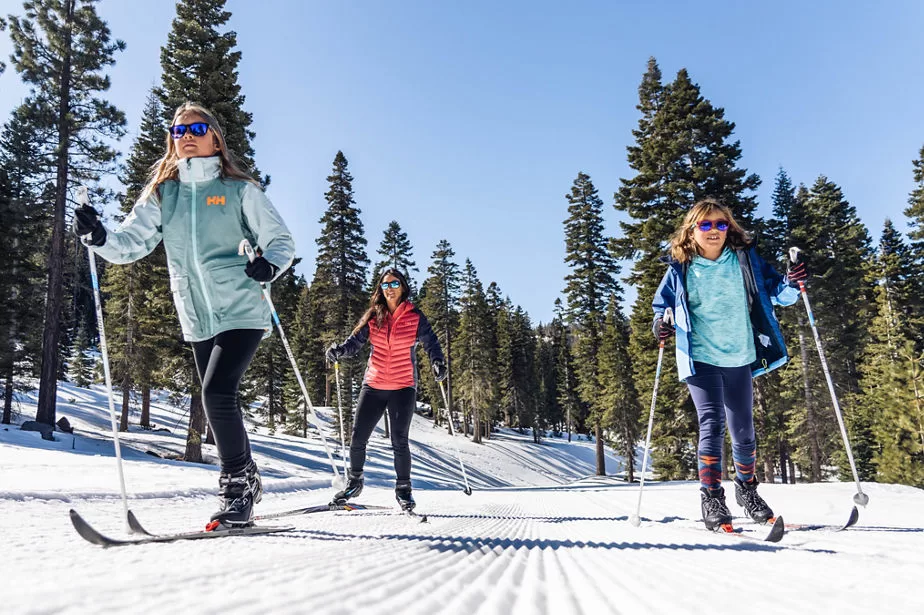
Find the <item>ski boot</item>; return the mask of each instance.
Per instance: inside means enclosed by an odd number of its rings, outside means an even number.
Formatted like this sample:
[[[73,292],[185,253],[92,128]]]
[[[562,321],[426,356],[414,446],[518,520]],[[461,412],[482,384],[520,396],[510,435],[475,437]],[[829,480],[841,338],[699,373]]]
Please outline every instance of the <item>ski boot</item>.
[[[705,487],[701,487],[701,503],[703,519],[707,529],[714,531],[721,526],[732,522],[732,516],[726,504],[724,488],[720,486],[713,489],[708,489]]]
[[[356,472],[349,470],[348,475],[348,483],[345,489],[338,492],[333,496],[332,505],[343,505],[350,499],[354,498],[360,495],[363,489],[364,483],[364,475],[362,471]]]
[[[412,496],[411,480],[398,480],[395,487],[396,499],[401,508],[404,512],[412,512],[416,505],[416,504]]]
[[[212,515],[208,528],[217,529],[221,526],[228,528],[235,527],[244,527],[253,525],[253,506],[261,501],[263,491],[261,478],[255,462],[251,459],[244,469],[234,473],[230,473],[222,471],[219,477],[219,487],[220,510]]]
[[[758,484],[756,477],[746,482],[741,481],[737,476],[734,480],[736,501],[740,506],[744,508],[746,514],[753,520],[758,523],[766,523],[774,517],[773,511],[756,491]]]

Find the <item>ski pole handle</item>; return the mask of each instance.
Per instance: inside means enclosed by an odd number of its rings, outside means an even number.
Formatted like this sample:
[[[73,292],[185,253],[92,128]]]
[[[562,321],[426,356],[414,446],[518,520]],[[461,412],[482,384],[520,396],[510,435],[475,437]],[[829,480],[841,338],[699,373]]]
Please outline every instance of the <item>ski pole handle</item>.
[[[667,307],[664,312],[662,319],[663,322],[669,325],[674,325],[674,320],[673,311],[671,307]],[[662,349],[664,348],[666,340],[663,339],[659,341],[659,348]]]
[[[249,241],[246,238],[241,240],[238,251],[239,255],[246,255],[251,263],[255,260],[255,254],[254,250]]]

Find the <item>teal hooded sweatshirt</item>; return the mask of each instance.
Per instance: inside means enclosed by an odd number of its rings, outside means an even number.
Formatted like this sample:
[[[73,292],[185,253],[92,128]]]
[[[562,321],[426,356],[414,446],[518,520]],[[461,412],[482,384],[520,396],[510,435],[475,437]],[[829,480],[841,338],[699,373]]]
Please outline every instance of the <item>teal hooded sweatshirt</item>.
[[[224,331],[235,329],[264,329],[269,336],[272,325],[270,309],[263,296],[260,284],[244,274],[247,257],[238,253],[241,240],[246,238],[255,248],[259,246],[263,257],[278,268],[276,277],[291,265],[294,255],[294,242],[288,229],[276,210],[260,188],[254,183],[242,180],[220,178],[220,157],[180,159],[178,163],[179,179],[163,182],[154,195],[136,205],[116,230],[107,232],[105,245],[92,248],[104,259],[117,264],[130,263],[151,253],[160,241],[164,242],[170,278],[170,286],[185,341],[194,342],[207,340]]]

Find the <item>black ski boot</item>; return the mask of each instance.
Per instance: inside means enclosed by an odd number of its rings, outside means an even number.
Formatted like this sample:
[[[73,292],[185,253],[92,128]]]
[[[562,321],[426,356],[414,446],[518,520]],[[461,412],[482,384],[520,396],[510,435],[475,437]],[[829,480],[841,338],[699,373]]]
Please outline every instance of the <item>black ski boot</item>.
[[[732,522],[732,516],[726,504],[724,488],[720,487],[709,489],[701,486],[701,503],[703,519],[707,529],[712,530],[716,530],[719,526]]]
[[[348,475],[348,483],[346,488],[336,493],[333,497],[332,503],[341,505],[347,502],[347,500],[354,498],[360,495],[363,489],[364,483],[364,474],[362,471],[356,472],[349,470]]]
[[[219,488],[220,510],[211,516],[211,521],[226,527],[239,527],[252,525],[253,511],[253,506],[261,501],[263,492],[261,478],[255,462],[251,460],[244,469],[238,472],[230,473],[222,471],[219,477]]]
[[[746,514],[757,523],[765,523],[769,520],[774,517],[773,511],[756,491],[758,484],[756,477],[747,482],[741,481],[737,476],[734,480],[735,484],[736,503],[744,508]]]
[[[396,481],[395,493],[396,491],[396,498],[402,510],[406,512],[412,512],[416,505],[412,495],[411,481],[409,480]]]

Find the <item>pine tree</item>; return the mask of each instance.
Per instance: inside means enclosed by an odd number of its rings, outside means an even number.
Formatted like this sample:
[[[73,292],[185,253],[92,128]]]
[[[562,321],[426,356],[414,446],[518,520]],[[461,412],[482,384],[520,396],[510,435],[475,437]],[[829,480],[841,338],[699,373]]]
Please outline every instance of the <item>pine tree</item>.
[[[810,190],[797,193],[797,206],[794,211],[799,224],[791,224],[793,244],[804,250],[803,255],[811,276],[807,285],[818,330],[848,428],[862,420],[853,414],[857,409],[847,402],[859,391],[858,360],[868,335],[869,307],[874,305],[867,269],[871,254],[869,234],[852,206],[846,201],[840,188],[822,175]],[[800,331],[800,358],[794,365],[802,368],[802,387],[789,387],[792,393],[800,392],[802,397],[794,407],[789,427],[797,446],[797,461],[810,468],[811,480],[823,479],[822,467],[834,461],[849,471],[829,395],[810,330],[804,325]],[[795,318],[804,323],[804,312],[789,310],[780,317],[787,319]]]
[[[459,296],[461,282],[459,268],[454,260],[455,254],[449,242],[445,239],[439,241],[431,257],[431,264],[427,269],[429,276],[422,285],[419,300],[420,309],[427,317],[440,342],[443,352],[449,363],[449,373],[444,385],[450,408],[454,408],[454,377],[451,359],[455,356],[453,335],[458,325],[459,316],[455,306]],[[422,378],[421,398],[428,400],[432,407],[436,407],[442,400],[440,389],[432,378]],[[420,348],[419,358],[423,358],[423,350]],[[435,414],[435,420],[438,425],[440,418]]]
[[[631,333],[629,351],[642,398],[650,397],[654,379],[657,345],[651,333],[651,301],[666,268],[659,258],[665,250],[669,238],[689,207],[704,197],[715,197],[730,207],[746,228],[757,229],[762,225],[753,217],[757,199],[752,193],[760,184],[760,178],[736,166],[742,155],[739,141],[731,141],[735,125],[724,117],[724,111],[703,97],[685,69],[680,70],[672,83],[664,85],[656,60],[651,58],[639,88],[639,126],[633,133],[636,143],[628,147],[628,162],[636,175],[624,180],[615,197],[615,209],[628,213],[632,221],[619,223],[624,235],[613,243],[617,256],[633,260],[633,269],[626,280],[638,290],[630,317]],[[653,458],[655,470],[662,479],[692,477],[695,466],[696,416],[686,390],[677,381],[674,370],[662,371],[653,437]]]
[[[121,415],[121,427],[127,431],[130,394],[136,388],[140,389],[143,402],[140,422],[142,427],[150,429],[150,390],[154,383],[154,373],[159,354],[175,351],[181,341],[176,332],[174,310],[167,282],[168,277],[164,247],[160,244],[152,254],[141,260],[122,266],[108,266],[103,280],[102,289],[107,298],[105,319],[113,381],[121,384],[123,401]],[[120,213],[116,218],[121,221],[133,208],[146,183],[149,171],[163,153],[164,128],[162,106],[152,90],[146,101],[138,135],[133,145],[120,179],[126,190],[121,199]]]
[[[620,452],[625,460],[626,480],[632,482],[634,478],[635,445],[638,440],[641,409],[635,384],[631,362],[628,352],[629,332],[628,322],[620,309],[617,299],[615,295],[610,298],[602,335],[602,341],[599,358],[599,394],[597,400],[597,410],[601,416],[601,423],[608,432],[616,450]]]
[[[537,418],[540,424],[546,429],[552,429],[557,437],[561,434],[560,426],[564,417],[559,400],[558,381],[559,383],[558,364],[561,322],[557,318],[547,325],[539,324],[536,329],[537,339],[536,366],[538,387],[537,400]]]
[[[355,205],[352,186],[352,177],[348,170],[348,161],[339,150],[334,160],[332,173],[327,179],[331,186],[325,197],[329,207],[319,221],[323,226],[320,237],[316,241],[318,246],[317,267],[312,286],[312,294],[316,296],[322,320],[324,345],[342,341],[350,335],[354,326],[367,308],[366,278],[369,261],[366,251],[367,242],[360,216],[361,211]],[[354,394],[358,391],[362,374],[362,356],[342,361],[341,365],[344,418],[352,415],[345,410],[353,407]],[[349,425],[344,425],[344,432],[350,432]]]
[[[572,185],[571,193],[567,195],[569,217],[564,221],[566,252],[565,261],[571,271],[565,278],[568,322],[573,328],[574,341],[571,348],[576,370],[578,392],[585,410],[578,419],[580,425],[589,419],[589,425],[593,425],[597,442],[597,474],[605,474],[602,444],[598,443],[602,436],[602,417],[595,410],[594,402],[598,395],[598,357],[602,343],[602,332],[607,302],[612,294],[621,295],[617,279],[619,268],[608,247],[609,240],[604,234],[602,211],[603,204],[589,176],[580,172]]]
[[[391,221],[385,231],[377,253],[384,258],[375,264],[373,271],[372,284],[378,283],[381,271],[387,267],[394,267],[406,275],[411,292],[409,296],[413,299],[416,295],[417,289],[411,272],[419,272],[413,257],[413,249],[406,233],[402,231],[400,224],[396,221]]]
[[[480,443],[486,431],[490,431],[490,404],[492,400],[492,381],[495,377],[490,365],[492,318],[488,308],[482,284],[471,261],[467,259],[462,276],[462,293],[459,299],[459,324],[455,335],[456,343],[453,348],[456,379],[457,399],[473,418],[473,442]]]
[[[856,402],[868,433],[863,433],[865,439],[855,440],[857,465],[861,479],[871,479],[874,470],[877,480],[920,486],[924,485],[924,368],[924,353],[916,352],[909,322],[909,305],[917,299],[909,293],[913,283],[914,262],[910,251],[890,220],[886,220],[880,241],[874,272],[876,283],[876,315],[870,327],[870,340],[862,359],[861,391]]]
[[[98,95],[110,88],[109,78],[101,72],[114,62],[114,54],[125,48],[122,41],[111,41],[109,27],[97,16],[93,0],[32,0],[24,5],[25,16],[8,16],[14,52],[11,60],[22,79],[32,87],[28,103],[35,108],[38,127],[49,134],[42,157],[52,163],[55,189],[51,243],[48,260],[48,280],[45,307],[41,373],[36,421],[53,425],[56,419],[55,405],[60,361],[59,355],[60,321],[64,304],[65,212],[70,184],[74,181],[97,181],[100,175],[111,170],[117,156],[116,151],[105,143],[106,139],[119,138],[124,134],[125,115]]]
[[[914,281],[912,296],[918,298],[910,304],[911,316],[908,325],[912,330],[912,336],[915,342],[915,349],[919,352],[924,351],[924,146],[921,147],[918,159],[913,161],[913,178],[915,186],[908,198],[908,206],[903,213],[909,218],[909,236],[911,240],[910,248],[914,261]]]
[[[564,309],[560,298],[555,299],[555,320],[559,325],[556,330],[558,336],[557,341],[556,369],[558,376],[557,384],[558,394],[558,402],[564,416],[564,428],[568,434],[568,441],[571,442],[574,421],[578,416],[581,409],[581,402],[577,388],[577,379],[574,366],[573,354],[571,350],[571,338],[570,329],[564,324],[565,320]]]
[[[3,383],[4,397],[2,423],[10,424],[12,416],[13,391],[32,388],[22,379],[39,374],[36,358],[41,356],[42,323],[41,318],[44,295],[44,263],[49,222],[48,210],[40,200],[41,191],[37,183],[41,177],[39,135],[34,131],[30,107],[22,106],[15,110],[0,134],[0,214],[10,238],[0,256],[0,269],[6,273],[0,277],[0,295],[6,298],[0,305],[0,322],[3,328],[0,344],[0,379]]]
[[[176,5],[177,11],[166,45],[161,48],[162,86],[158,91],[166,119],[170,121],[176,109],[186,101],[201,104],[212,112],[222,128],[229,148],[246,168],[250,168],[258,181],[261,177],[255,165],[252,144],[256,134],[250,128],[253,116],[244,110],[245,97],[238,82],[238,65],[243,54],[236,50],[237,40],[235,31],[223,31],[232,14],[225,10],[226,0],[179,0]],[[264,178],[261,183],[268,185],[270,179]]]

